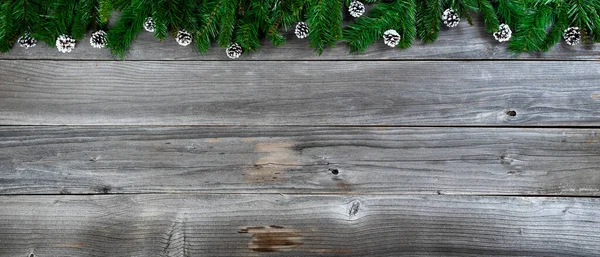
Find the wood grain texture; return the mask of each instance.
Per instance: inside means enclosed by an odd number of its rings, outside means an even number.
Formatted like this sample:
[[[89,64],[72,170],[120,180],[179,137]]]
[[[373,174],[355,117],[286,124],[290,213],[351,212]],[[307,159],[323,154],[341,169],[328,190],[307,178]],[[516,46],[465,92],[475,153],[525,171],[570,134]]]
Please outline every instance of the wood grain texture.
[[[596,256],[600,249],[600,200],[592,198],[555,198],[416,196],[369,196],[235,195],[120,195],[116,196],[30,196],[0,197],[0,256],[28,256],[31,252],[37,256],[238,256],[565,256]]]
[[[584,62],[383,62],[293,62],[283,61],[261,62],[106,62],[84,61],[0,61],[0,123],[4,125],[305,125],[454,125],[595,126],[600,125],[600,63]]]
[[[475,128],[349,128],[283,127],[52,127],[4,127],[0,129],[0,194],[89,194],[122,193],[273,193],[336,194],[453,194],[504,195],[561,195],[600,196],[600,129],[509,129]]]
[[[538,59],[561,60],[600,60],[600,45],[569,46],[562,41],[548,52],[517,55],[508,51],[506,43],[497,43],[491,34],[487,32],[482,20],[475,16],[475,25],[471,26],[463,21],[458,27],[451,29],[443,28],[437,41],[432,44],[425,44],[420,41],[415,41],[413,47],[403,50],[396,48],[389,48],[380,41],[371,46],[366,52],[358,55],[348,53],[348,48],[342,43],[338,43],[336,47],[327,49],[322,56],[317,56],[313,50],[309,48],[307,39],[297,39],[292,32],[287,33],[287,43],[280,47],[272,47],[267,39],[263,43],[263,47],[257,51],[243,56],[241,60],[372,60],[453,59]],[[228,60],[224,50],[215,46],[203,55],[196,51],[193,45],[186,47],[179,46],[173,39],[168,38],[161,42],[154,38],[152,33],[143,32],[134,43],[126,58],[128,60]],[[26,49],[15,46],[12,52],[5,54],[0,54],[0,59],[50,59],[73,60],[114,60],[108,49],[94,49],[89,45],[89,35],[83,40],[78,42],[76,49],[70,54],[59,53],[55,48],[50,48],[41,43],[34,48]]]

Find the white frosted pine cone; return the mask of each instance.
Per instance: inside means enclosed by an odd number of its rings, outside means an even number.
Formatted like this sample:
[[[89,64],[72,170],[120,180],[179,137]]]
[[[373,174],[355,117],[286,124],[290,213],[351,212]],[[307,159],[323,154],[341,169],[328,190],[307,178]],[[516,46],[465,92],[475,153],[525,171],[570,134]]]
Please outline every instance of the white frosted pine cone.
[[[511,39],[512,35],[512,31],[508,25],[506,24],[502,24],[499,26],[499,30],[497,32],[493,33],[494,37],[497,41],[502,42],[508,41]]]
[[[102,30],[99,30],[91,34],[90,42],[91,46],[95,48],[102,48],[106,47],[107,41],[107,34],[106,32]]]
[[[350,3],[348,10],[351,16],[357,18],[361,16],[365,13],[365,5],[361,2],[357,0],[355,0]]]
[[[243,51],[242,47],[239,44],[235,43],[231,43],[226,50],[226,53],[228,57],[232,59],[236,59],[240,57],[243,52]]]
[[[573,45],[577,45],[581,43],[581,31],[579,27],[570,27],[566,29],[563,34],[563,37],[567,44],[573,46]]]
[[[296,25],[295,29],[295,33],[298,38],[306,38],[309,34],[309,30],[308,26],[306,22],[300,22]]]
[[[144,25],[143,26],[146,31],[150,32],[154,32],[155,30],[155,24],[152,18],[153,17],[149,17],[144,21]]]
[[[28,49],[28,48],[36,46],[37,42],[37,40],[30,35],[31,34],[27,32],[17,40],[20,46],[25,48]]]
[[[456,14],[455,10],[454,10],[450,8],[445,10],[442,15],[442,20],[444,24],[448,27],[457,27],[460,21],[460,17]]]
[[[182,46],[186,46],[190,44],[193,40],[193,35],[185,30],[179,30],[176,36],[176,40],[178,44]]]
[[[58,37],[56,41],[56,46],[59,51],[63,53],[69,53],[75,48],[76,44],[76,42],[71,36],[63,34]]]
[[[383,35],[384,42],[387,46],[392,47],[394,47],[398,45],[400,41],[401,37],[397,31],[392,29],[385,31]]]

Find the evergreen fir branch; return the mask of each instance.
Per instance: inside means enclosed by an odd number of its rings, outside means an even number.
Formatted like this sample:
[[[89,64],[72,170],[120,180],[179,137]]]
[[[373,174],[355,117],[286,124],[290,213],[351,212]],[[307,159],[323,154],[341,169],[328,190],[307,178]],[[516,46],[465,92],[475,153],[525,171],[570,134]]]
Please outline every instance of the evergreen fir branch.
[[[110,3],[113,7],[115,9],[121,11],[125,10],[128,7],[132,4],[132,0],[106,0],[111,2]]]
[[[326,47],[333,47],[338,39],[340,39],[342,35],[342,1],[338,0],[309,0],[308,3],[309,8],[307,14],[307,22],[309,29],[309,33],[308,38],[310,47],[315,48],[318,55],[322,54],[322,53]]]
[[[427,5],[426,1],[422,0],[420,0],[416,2],[416,27],[417,35],[421,40],[425,37],[426,27],[425,17],[426,15]]]
[[[0,4],[0,52],[7,52],[11,50],[18,37],[26,33],[33,35],[39,30],[43,22],[43,20],[40,13],[45,9],[42,7],[41,0],[6,0]]]
[[[218,11],[219,15],[218,15],[220,27],[219,30],[218,43],[220,47],[226,47],[232,42],[232,38],[235,25],[236,21],[236,15],[238,10],[239,0],[223,0],[224,2],[220,7]]]
[[[154,35],[156,39],[162,40],[165,38],[168,32],[168,27],[170,23],[170,18],[173,14],[171,12],[171,5],[170,0],[157,0],[153,5],[152,10],[152,14],[151,16],[154,23]]]
[[[509,50],[516,52],[529,52],[542,50],[546,37],[546,29],[551,25],[552,11],[553,13],[552,7],[544,4],[534,5],[532,10],[521,19],[517,27],[515,35],[509,44]]]
[[[588,12],[592,17],[593,15],[592,19],[594,26],[594,27],[590,33],[591,38],[593,42],[600,42],[600,13],[599,15],[600,9],[600,0],[590,0],[590,5],[588,5],[589,10]]]
[[[496,17],[496,12],[489,0],[477,0],[478,9],[479,9],[482,16],[486,25],[487,31],[491,33],[494,32],[498,31],[500,24],[500,23],[497,16]]]
[[[266,37],[270,40],[272,45],[276,46],[280,46],[285,43],[286,39],[280,32],[280,27],[287,31],[302,19],[304,8],[304,0],[269,0],[269,6],[271,7],[270,18],[268,19],[268,23],[266,31]]]
[[[285,39],[278,31],[278,30],[282,25],[283,20],[281,12],[281,10],[280,10],[275,14],[275,18],[271,20],[271,24],[268,28],[266,35],[266,36],[270,41],[272,45],[276,46],[280,46],[284,44],[285,43]]]
[[[516,22],[524,18],[529,9],[525,8],[525,6],[521,0],[504,0],[500,1],[496,1],[497,5],[496,10],[497,15],[503,23],[508,24],[511,28],[516,28],[517,23]]]
[[[399,47],[403,49],[410,47],[416,36],[416,2],[414,2],[418,0],[408,0],[403,3],[399,13],[397,14],[401,19],[399,24],[400,30],[401,39],[399,43]]]
[[[201,25],[197,32],[195,36],[196,46],[198,50],[202,53],[206,52],[211,45],[211,40],[216,36],[217,32],[217,17],[220,6],[223,2],[228,0],[206,0],[202,6],[199,13],[200,15],[199,20]]]
[[[591,20],[588,18],[590,18],[587,14],[584,7],[584,2],[581,0],[572,0],[570,1],[571,7],[569,11],[568,10],[569,19],[575,22],[575,26],[582,28],[588,28],[593,27]],[[589,0],[584,0],[587,1]]]
[[[279,0],[281,8],[281,18],[284,31],[294,27],[298,22],[302,21],[306,11],[305,4],[305,0]],[[331,1],[337,1],[333,0]]]
[[[150,4],[150,0],[132,0],[132,4],[125,8],[122,13],[116,26],[109,31],[107,36],[108,40],[107,46],[111,49],[112,54],[118,56],[123,59],[126,51],[130,48],[132,42],[142,30],[146,18],[151,14],[152,8]]]
[[[48,19],[43,27],[44,31],[41,32],[41,40],[45,41],[45,43],[52,47],[56,46],[55,45],[55,41],[58,36],[62,34],[70,35],[74,20],[75,12],[77,1],[69,0],[55,0],[48,5],[49,9]]]
[[[20,26],[22,31],[32,33],[37,30],[38,30],[43,21],[41,17],[41,13],[43,10],[42,5],[39,3],[44,0],[14,0],[13,11],[13,15],[16,25]]]
[[[591,41],[595,38],[594,34],[600,27],[600,18],[596,10],[596,8],[600,5],[598,0],[570,0],[571,9],[568,11],[569,19],[574,21],[575,26],[580,27],[583,31],[582,35],[584,41]]]
[[[260,46],[260,32],[270,28],[271,24],[269,22],[270,4],[274,4],[274,2],[267,2],[270,0],[244,0],[243,3],[246,10],[244,16],[236,27],[235,38],[235,42],[239,44],[243,49],[250,50],[257,50]]]
[[[548,51],[550,48],[558,43],[562,37],[563,33],[569,26],[569,22],[568,9],[566,4],[564,1],[560,1],[556,8],[555,7],[553,11],[554,21],[552,27],[549,32],[544,42],[541,47],[541,51]]]
[[[236,28],[235,42],[239,44],[243,49],[248,50],[255,50],[260,47],[260,39],[258,33],[258,25],[249,18],[246,18],[241,21],[240,25]]]
[[[98,6],[98,20],[97,22],[100,28],[103,29],[106,27],[112,14],[113,8],[114,8],[113,4],[113,0],[100,0]]]
[[[17,0],[6,0],[0,4],[0,52],[7,52],[11,50],[14,42],[19,32],[15,27],[13,12],[13,1],[19,1]]]
[[[466,18],[468,23],[472,26],[474,25],[474,24],[470,11],[476,12],[480,10],[479,9],[475,0],[453,0],[451,7],[452,8],[457,12],[460,17]]]
[[[97,16],[98,4],[97,0],[78,0],[76,5],[75,14],[73,21],[72,29],[71,33],[73,38],[77,40],[81,40],[84,36],[91,22],[94,21],[94,22],[98,20]]]
[[[442,7],[441,0],[423,0],[424,6],[420,8],[421,14],[420,12],[418,23],[424,23],[419,27],[422,29],[417,31],[420,38],[426,43],[430,43],[434,42],[437,38],[441,27],[441,16],[443,12]]]
[[[188,32],[193,32],[197,31],[198,27],[198,21],[196,18],[196,13],[198,10],[198,5],[196,0],[180,0],[181,11],[179,12],[181,17],[180,25],[180,29],[184,29],[190,31]]]

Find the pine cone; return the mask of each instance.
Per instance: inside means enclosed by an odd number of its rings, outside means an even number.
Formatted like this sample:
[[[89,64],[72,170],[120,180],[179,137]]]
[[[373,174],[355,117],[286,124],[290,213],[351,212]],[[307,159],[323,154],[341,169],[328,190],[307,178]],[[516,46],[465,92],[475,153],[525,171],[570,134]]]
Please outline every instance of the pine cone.
[[[499,26],[499,30],[497,32],[493,33],[495,39],[500,42],[504,42],[510,40],[510,39],[512,36],[512,31],[508,25],[506,24],[502,24]]]
[[[67,53],[72,51],[75,48],[76,42],[71,36],[63,34],[58,37],[56,41],[56,46],[59,51],[63,53]]]
[[[447,9],[443,12],[442,19],[444,24],[448,27],[455,27],[459,24],[460,20],[460,17],[456,14],[455,10],[451,9]]]
[[[188,32],[185,30],[179,30],[176,36],[176,40],[178,44],[182,46],[186,46],[188,45],[192,42],[193,38],[192,34]]]
[[[401,38],[401,37],[396,30],[391,29],[386,31],[385,31],[383,35],[384,43],[390,47],[394,47],[398,45]]]
[[[228,57],[232,59],[236,59],[240,57],[243,52],[243,51],[242,47],[238,44],[237,43],[233,43],[229,45],[230,46],[226,49],[226,53]]]
[[[153,17],[147,17],[145,21],[143,27],[144,25],[144,29],[149,32],[154,32],[155,30],[155,24],[152,18]]]
[[[99,30],[91,34],[90,42],[91,46],[95,48],[102,48],[106,47],[107,41],[107,34],[106,32],[102,30]]]
[[[299,22],[296,26],[295,31],[296,36],[299,38],[306,38],[309,34],[309,29],[307,23],[303,22]]]
[[[18,42],[20,46],[25,48],[28,49],[28,48],[36,46],[37,40],[30,35],[28,32],[26,33],[18,39]]]
[[[355,0],[350,3],[348,10],[351,16],[357,18],[361,16],[365,13],[365,7],[363,3],[357,0]]]
[[[577,27],[569,27],[564,31],[563,36],[564,39],[568,45],[577,45],[581,43],[581,30]]]

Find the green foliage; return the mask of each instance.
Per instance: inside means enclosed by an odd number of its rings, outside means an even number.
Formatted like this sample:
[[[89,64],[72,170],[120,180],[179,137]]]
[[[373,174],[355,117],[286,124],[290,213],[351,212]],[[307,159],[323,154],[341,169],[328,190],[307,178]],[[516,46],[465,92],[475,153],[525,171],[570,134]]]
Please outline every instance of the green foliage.
[[[504,24],[508,24],[512,28],[516,28],[517,22],[518,21],[525,17],[528,11],[524,6],[524,2],[521,0],[505,0],[501,1],[497,1],[493,3],[495,3],[495,8],[497,16],[502,18]]]
[[[516,32],[508,47],[513,51],[518,52],[528,52],[541,50],[546,38],[546,30],[553,19],[552,15],[553,11],[552,7],[544,4],[537,6],[523,17],[522,22],[517,25]]]
[[[567,5],[562,2],[553,10],[554,18],[552,27],[546,37],[546,38],[540,48],[540,50],[547,51],[551,47],[557,44],[562,37],[564,31],[569,27],[569,23],[568,10]]]
[[[8,52],[12,47],[14,40],[16,40],[17,35],[21,32],[20,29],[15,28],[15,19],[13,9],[13,0],[7,0],[0,4],[0,52]]]
[[[500,25],[500,23],[497,16],[495,11],[492,5],[489,1],[485,0],[477,0],[477,5],[482,17],[483,17],[488,32],[497,32]]]
[[[84,36],[91,23],[93,18],[98,17],[97,8],[98,4],[97,0],[79,0],[76,5],[75,14],[72,25],[72,31],[71,33],[74,39],[81,40]]]
[[[206,51],[210,48],[211,44],[211,40],[215,38],[217,34],[218,30],[218,19],[219,15],[223,12],[223,7],[228,0],[205,0],[200,9],[199,15],[200,27],[197,33],[195,33],[195,39],[197,48],[201,53]]]
[[[71,29],[73,26],[75,18],[75,9],[77,5],[78,1],[68,0],[51,0],[49,5],[51,9],[50,13],[47,16],[48,18],[43,28],[42,36],[41,40],[45,41],[49,46],[54,46],[57,37],[62,34],[71,34]]]
[[[78,40],[82,39],[88,30],[108,30],[108,46],[113,54],[122,58],[143,28],[146,17],[152,17],[155,23],[155,37],[161,41],[180,30],[186,30],[193,34],[197,50],[205,53],[214,43],[223,48],[236,41],[246,51],[259,49],[263,38],[278,46],[285,43],[286,37],[284,32],[292,30],[298,22],[305,21],[309,28],[309,45],[320,55],[327,47],[333,47],[340,39],[347,43],[351,52],[361,52],[381,39],[384,31],[395,28],[401,35],[400,48],[408,48],[417,37],[426,43],[434,42],[442,30],[441,15],[446,8],[453,8],[461,18],[472,24],[472,16],[481,16],[489,33],[497,31],[501,23],[508,24],[513,31],[513,37],[509,44],[509,49],[515,52],[546,51],[561,41],[564,31],[569,27],[580,27],[584,43],[600,42],[600,0],[362,0],[367,6],[367,14],[357,19],[347,16],[348,20],[344,23],[344,14],[352,0],[130,0],[1,0],[0,5],[0,52],[8,52],[20,36],[28,32],[39,41],[43,41],[52,46],[59,34],[69,34]],[[120,11],[120,16],[113,28],[108,28],[107,24],[114,11]]]
[[[101,28],[105,29],[106,25],[107,25],[112,14],[112,12],[115,7],[114,6],[114,2],[110,0],[100,0],[98,4],[98,26]]]
[[[42,27],[45,22],[43,17],[44,11],[43,0],[4,0],[0,5],[0,52],[7,52],[11,50],[14,43],[19,36],[25,33],[30,33],[35,37],[40,38],[41,36],[37,34],[42,30]]]
[[[107,46],[111,49],[112,54],[123,58],[126,52],[130,47],[132,42],[143,29],[143,25],[147,17],[149,17],[152,11],[151,0],[132,0],[132,4],[124,9],[116,26],[109,31],[107,36],[108,40]]]
[[[374,7],[368,15],[358,18],[354,23],[350,24],[344,32],[344,38],[348,43],[351,52],[362,52],[366,50],[369,45],[382,38],[384,31],[391,29],[396,29],[401,36],[400,47],[405,48],[410,46],[416,35],[416,29],[415,25],[416,19],[416,0],[409,1],[398,1],[390,3],[383,3]],[[394,13],[398,15],[388,15]]]
[[[308,0],[307,3],[309,6],[307,13],[306,13],[309,32],[308,38],[310,47],[315,48],[319,56],[327,46],[331,47],[342,37],[342,2],[337,0]]]
[[[243,16],[236,27],[235,40],[242,48],[249,50],[257,50],[260,46],[260,38],[259,31],[269,30],[272,25],[269,18],[269,6],[265,0],[244,0],[242,4],[244,9]],[[272,30],[271,32],[271,37],[275,36]]]
[[[417,30],[420,39],[427,43],[431,43],[437,40],[438,35],[441,27],[441,16],[444,10],[443,11],[441,0],[425,0],[421,1],[421,6],[418,10],[419,12],[417,15],[418,19],[417,22],[422,24]]]

